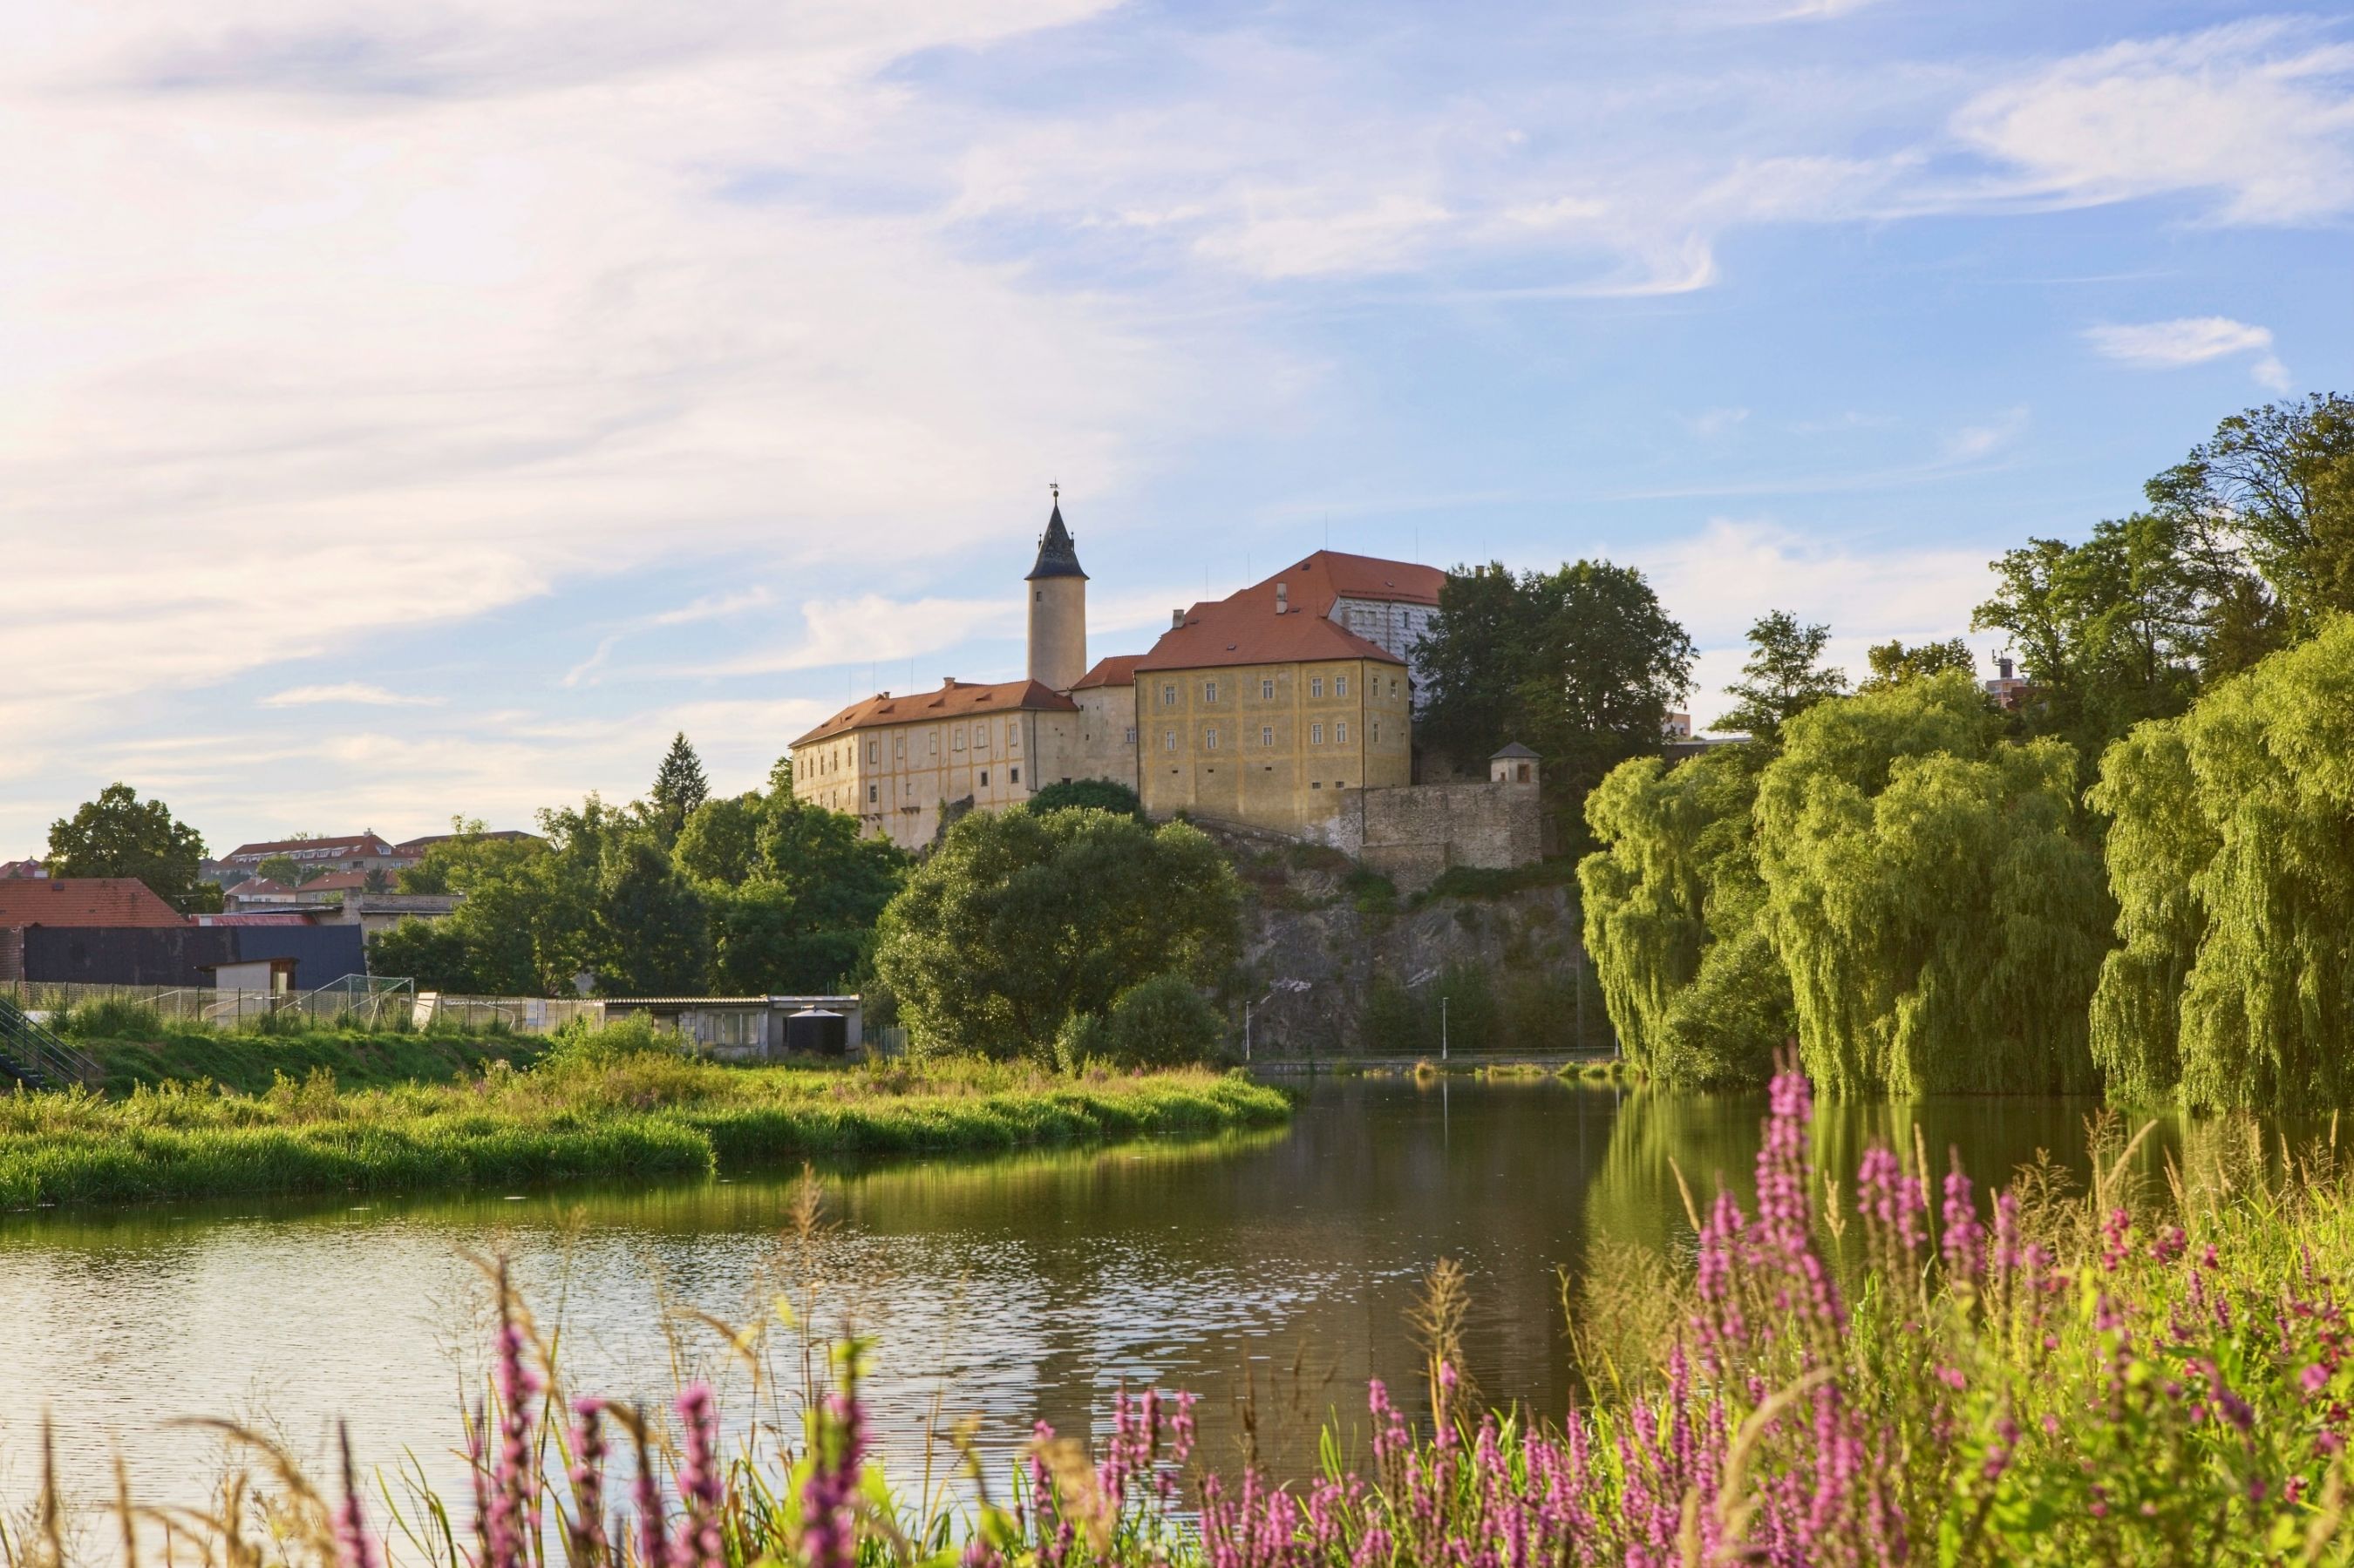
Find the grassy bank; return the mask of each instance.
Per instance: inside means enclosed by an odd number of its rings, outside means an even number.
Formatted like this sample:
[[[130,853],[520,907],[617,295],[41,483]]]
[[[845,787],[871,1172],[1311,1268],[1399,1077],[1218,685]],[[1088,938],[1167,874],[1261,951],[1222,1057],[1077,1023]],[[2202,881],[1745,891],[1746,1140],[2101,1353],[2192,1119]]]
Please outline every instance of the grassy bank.
[[[562,1047],[528,1070],[500,1062],[462,1081],[348,1089],[323,1067],[251,1095],[211,1085],[143,1085],[118,1097],[87,1092],[20,1094],[0,1100],[0,1206],[115,1202],[240,1193],[534,1184],[583,1177],[633,1178],[706,1174],[727,1163],[854,1153],[946,1151],[1214,1130],[1282,1120],[1288,1102],[1278,1092],[1203,1070],[1068,1078],[1034,1069],[969,1062],[849,1069],[720,1066],[653,1051],[616,1050],[591,1041],[586,1048]]]

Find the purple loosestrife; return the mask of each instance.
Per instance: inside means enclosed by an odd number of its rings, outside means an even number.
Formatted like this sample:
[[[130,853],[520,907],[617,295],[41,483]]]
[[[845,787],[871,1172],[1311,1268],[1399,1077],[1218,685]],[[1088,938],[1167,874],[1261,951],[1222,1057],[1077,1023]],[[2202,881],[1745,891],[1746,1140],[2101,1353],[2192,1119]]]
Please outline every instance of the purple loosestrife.
[[[682,1425],[684,1457],[678,1483],[684,1511],[681,1544],[684,1568],[724,1568],[724,1489],[717,1450],[717,1419],[713,1396],[707,1385],[698,1382],[681,1392],[674,1404]]]
[[[813,1419],[810,1473],[801,1493],[802,1538],[806,1568],[854,1568],[857,1552],[855,1502],[865,1448],[864,1413],[857,1397],[854,1366],[845,1375],[845,1389],[827,1395]]]
[[[368,1531],[357,1486],[346,1425],[338,1420],[337,1430],[343,1496],[334,1514],[334,1537],[339,1568],[377,1568],[378,1561],[375,1542]]]
[[[488,1514],[480,1532],[485,1554],[483,1568],[515,1568],[530,1557],[529,1526],[536,1517],[537,1485],[532,1446],[532,1401],[538,1391],[538,1380],[525,1361],[525,1336],[515,1317],[514,1298],[504,1264],[497,1279],[499,1322],[494,1347],[494,1393],[498,1443],[493,1460]]]
[[[668,1536],[665,1507],[651,1441],[651,1425],[642,1408],[634,1412],[629,1425],[633,1442],[636,1471],[633,1480],[633,1500],[638,1515],[639,1568],[672,1568],[673,1550]]]
[[[574,1515],[569,1527],[574,1568],[599,1568],[610,1554],[603,1520],[605,1468],[608,1457],[603,1430],[604,1403],[592,1397],[575,1401],[571,1447],[573,1462],[569,1476],[574,1499]]]

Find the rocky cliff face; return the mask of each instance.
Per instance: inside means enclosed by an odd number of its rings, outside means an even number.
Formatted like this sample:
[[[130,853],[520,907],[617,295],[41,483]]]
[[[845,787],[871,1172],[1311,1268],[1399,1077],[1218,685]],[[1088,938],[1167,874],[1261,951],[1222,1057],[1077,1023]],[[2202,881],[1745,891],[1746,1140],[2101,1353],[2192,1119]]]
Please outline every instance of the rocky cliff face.
[[[1220,833],[1248,893],[1243,956],[1227,997],[1239,1033],[1247,1001],[1252,1055],[1257,1059],[1437,1054],[1443,1018],[1448,1047],[1454,1052],[1522,1052],[1609,1048],[1611,1033],[1581,945],[1576,895],[1562,866],[1457,879],[1463,890],[1408,900],[1335,851],[1283,841]]]

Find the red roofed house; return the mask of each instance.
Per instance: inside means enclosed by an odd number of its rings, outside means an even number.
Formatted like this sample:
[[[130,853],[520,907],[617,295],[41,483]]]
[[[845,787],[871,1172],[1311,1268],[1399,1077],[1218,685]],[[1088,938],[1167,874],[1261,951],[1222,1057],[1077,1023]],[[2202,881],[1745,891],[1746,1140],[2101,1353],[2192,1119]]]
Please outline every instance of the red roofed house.
[[[264,861],[281,855],[305,867],[315,866],[328,872],[385,871],[387,874],[420,863],[423,850],[408,853],[370,832],[354,835],[323,836],[299,840],[275,841],[241,844],[218,862],[222,877],[250,876]]]
[[[0,983],[23,979],[23,934],[27,927],[175,927],[189,925],[188,919],[135,878],[0,878]]]

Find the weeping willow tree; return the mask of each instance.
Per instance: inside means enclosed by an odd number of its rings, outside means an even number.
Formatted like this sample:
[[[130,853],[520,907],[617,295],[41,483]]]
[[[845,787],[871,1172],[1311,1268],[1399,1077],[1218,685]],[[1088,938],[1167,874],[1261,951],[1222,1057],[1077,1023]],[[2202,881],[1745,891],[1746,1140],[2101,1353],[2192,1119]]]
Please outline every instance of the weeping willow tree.
[[[1997,720],[1969,676],[1953,671],[1812,708],[1789,724],[1783,751],[1763,772],[1755,815],[1757,867],[1766,892],[1763,922],[1790,983],[1802,1058],[1813,1081],[1829,1096],[2090,1091],[2097,1083],[2089,1047],[2088,1004],[2099,972],[2113,912],[2073,789],[2073,749],[2052,739],[2020,745],[1998,739]]]
[[[2142,726],[2107,752],[2093,801],[2115,818],[2107,853],[2125,946],[2105,967],[2093,1012],[2094,1047],[2120,1097],[2149,1098],[2174,1090],[2192,1107],[2294,1113],[2354,1103],[2354,618],[2338,617],[2308,642],[2268,657],[2243,675],[2211,688],[2181,717]]]
[[[1770,1074],[1774,1051],[1791,1029],[1789,988],[1758,920],[1766,892],[1757,876],[1750,822],[1765,747],[1724,747],[1670,770],[1658,758],[1629,761],[1614,769],[1587,798],[1588,822],[1603,849],[1580,863],[1585,939],[1612,1022],[1630,1060],[1665,1083],[1690,1088],[1762,1083]]]

